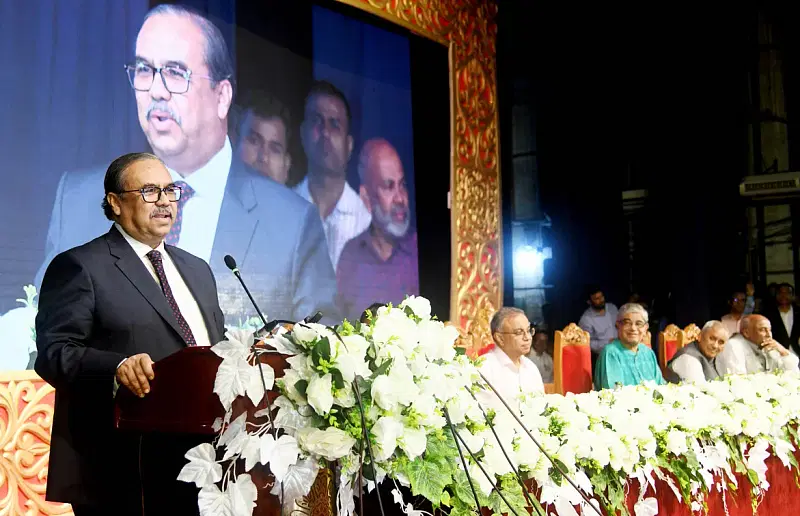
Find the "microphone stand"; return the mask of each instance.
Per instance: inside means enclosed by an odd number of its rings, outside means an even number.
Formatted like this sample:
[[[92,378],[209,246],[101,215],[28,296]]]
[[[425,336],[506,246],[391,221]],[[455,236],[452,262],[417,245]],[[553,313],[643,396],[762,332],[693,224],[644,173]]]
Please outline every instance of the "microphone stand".
[[[534,443],[550,462],[578,493],[588,505],[590,505],[599,516],[603,516],[602,512],[591,502],[591,500],[566,473],[562,467],[548,454],[531,432],[524,424],[521,419],[502,397],[495,388],[488,380],[481,371],[478,372],[483,380],[500,400],[508,411],[513,417]]]
[[[517,467],[515,467],[503,445],[495,429],[494,425],[478,401],[477,398],[471,390],[465,387],[475,401],[483,416],[486,422],[490,428],[497,442],[507,461],[511,467],[522,490],[523,495],[531,507],[536,511],[537,515],[543,515],[542,510],[539,503],[534,504],[530,497],[527,489]]]
[[[267,402],[267,414],[269,424],[272,430],[273,437],[277,442],[278,436],[278,430],[274,422],[272,415],[273,408],[268,393],[262,364],[256,348],[256,341],[255,338],[251,350],[255,356],[265,397]],[[265,326],[269,325],[245,283],[238,268],[234,265],[231,270],[237,278],[248,296],[257,313]],[[280,498],[281,514],[283,514],[284,508],[284,483],[280,481],[281,487],[281,494]],[[228,261],[226,255],[226,266]]]
[[[471,457],[484,475],[489,481],[500,497],[506,504],[514,515],[515,516],[520,516],[508,501],[492,478],[479,462],[474,453],[470,450],[468,446],[461,436],[456,432],[449,415],[449,411],[443,406],[443,412],[446,418],[451,431],[453,433],[460,456],[461,452],[459,441],[461,441],[461,444]],[[467,472],[468,481],[477,501],[477,496],[474,490],[474,487],[465,465],[465,472]],[[480,514],[480,503],[478,503],[478,511]]]

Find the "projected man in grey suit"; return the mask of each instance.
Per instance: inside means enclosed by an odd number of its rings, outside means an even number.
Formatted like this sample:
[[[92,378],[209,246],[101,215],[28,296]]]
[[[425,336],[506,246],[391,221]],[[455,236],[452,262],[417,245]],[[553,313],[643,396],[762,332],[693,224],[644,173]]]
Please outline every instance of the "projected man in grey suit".
[[[298,320],[320,309],[328,320],[339,316],[334,304],[336,283],[317,209],[285,187],[259,175],[234,157],[227,133],[227,118],[233,95],[233,66],[222,34],[208,19],[177,5],[160,5],[149,12],[137,36],[135,61],[125,68],[136,98],[140,125],[155,155],[162,159],[174,181],[183,188],[178,217],[166,241],[207,261],[216,277],[221,304],[228,325],[237,325],[255,314],[232,273],[224,266],[223,256],[233,255],[266,317]],[[45,260],[35,281],[39,286],[45,269],[56,254],[107,232],[107,223],[97,209],[96,200],[103,195],[103,169],[67,173],[61,178],[47,236]]]

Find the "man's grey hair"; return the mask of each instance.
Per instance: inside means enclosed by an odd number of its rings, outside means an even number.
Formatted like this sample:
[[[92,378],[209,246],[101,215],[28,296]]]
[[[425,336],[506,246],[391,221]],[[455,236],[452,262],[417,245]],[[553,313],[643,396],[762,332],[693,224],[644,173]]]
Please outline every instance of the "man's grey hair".
[[[637,303],[628,303],[621,306],[618,312],[617,318],[617,322],[621,322],[625,316],[631,313],[635,313],[641,315],[646,323],[650,322],[648,313],[643,306]]]
[[[234,87],[234,66],[227,44],[221,32],[217,26],[199,12],[189,7],[173,4],[160,4],[149,11],[145,16],[144,21],[152,17],[160,15],[169,15],[190,18],[202,32],[206,41],[204,52],[205,61],[211,78],[212,87],[216,87],[221,81],[228,80]]]
[[[500,330],[505,320],[510,317],[516,315],[526,315],[524,311],[515,307],[501,307],[493,316],[490,322],[490,330],[492,335]]]
[[[710,320],[705,323],[701,330],[701,335],[716,328],[722,328],[727,340],[730,336],[730,335],[727,329],[724,324],[720,321],[716,320]]]

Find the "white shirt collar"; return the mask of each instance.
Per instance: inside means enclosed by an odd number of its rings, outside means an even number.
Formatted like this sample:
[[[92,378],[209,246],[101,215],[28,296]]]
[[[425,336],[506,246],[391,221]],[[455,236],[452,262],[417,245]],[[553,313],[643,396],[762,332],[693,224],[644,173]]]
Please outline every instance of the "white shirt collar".
[[[529,364],[532,366],[534,365],[527,357],[523,356],[520,357],[520,363],[518,368],[510,358],[499,346],[495,345],[495,347],[490,351],[501,366],[520,374]]]
[[[335,212],[342,214],[354,214],[363,209],[363,202],[360,197],[347,181],[345,181],[343,191],[331,214]],[[310,192],[308,182],[308,175],[295,188],[295,192],[309,202],[315,204]]]
[[[204,165],[186,177],[185,178],[171,168],[167,167],[173,181],[184,181],[195,191],[194,195],[201,197],[214,197],[223,195],[230,169],[233,155],[231,145],[227,136],[226,138],[223,147]]]
[[[140,259],[145,258],[148,253],[154,249],[150,246],[137,240],[128,234],[119,223],[115,223],[114,225],[133,249],[136,254]],[[165,254],[165,248],[163,239],[155,249],[163,255]]]

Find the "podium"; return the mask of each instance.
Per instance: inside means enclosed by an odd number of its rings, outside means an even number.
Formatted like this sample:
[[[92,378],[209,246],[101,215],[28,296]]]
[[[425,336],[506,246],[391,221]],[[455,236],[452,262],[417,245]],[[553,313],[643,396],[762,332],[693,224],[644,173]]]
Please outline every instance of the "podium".
[[[115,425],[118,430],[137,433],[181,434],[206,437],[208,442],[212,441],[216,433],[213,428],[214,421],[226,414],[213,389],[217,370],[222,361],[209,347],[188,347],[153,364],[155,378],[150,383],[150,393],[143,398],[139,398],[126,388],[120,387],[115,400]],[[309,495],[301,504],[299,513],[284,507],[284,514],[312,514],[322,516],[331,516],[335,514],[333,502],[333,476],[328,468],[321,470]],[[253,481],[259,489],[254,516],[279,516],[281,512],[280,500],[269,493],[275,481],[268,468],[259,464],[249,472]],[[280,393],[273,388],[256,408],[247,397],[239,397],[233,402],[231,422],[244,412],[248,413],[248,422],[264,423],[264,418],[254,418],[253,413],[267,407],[267,398],[272,402]],[[274,369],[276,378],[280,378],[287,365],[284,355],[273,354],[261,354],[261,361]],[[240,472],[245,470],[242,460]]]

